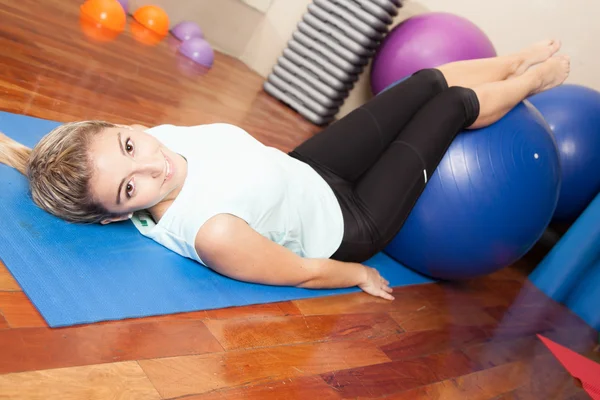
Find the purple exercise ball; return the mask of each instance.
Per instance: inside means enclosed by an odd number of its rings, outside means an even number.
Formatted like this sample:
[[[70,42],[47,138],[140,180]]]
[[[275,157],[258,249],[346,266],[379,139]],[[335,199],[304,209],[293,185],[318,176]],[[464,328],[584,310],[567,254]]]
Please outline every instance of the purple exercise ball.
[[[203,32],[199,26],[195,23],[191,21],[183,21],[174,26],[171,31],[174,36],[178,39],[183,41],[188,40],[194,38],[204,38]]]
[[[495,48],[485,33],[474,24],[465,18],[450,13],[436,12],[414,16],[401,23],[389,32],[374,56],[371,72],[371,89],[374,94],[378,94],[391,84],[412,74],[422,69],[433,68],[454,61],[493,57],[496,56]]]
[[[128,13],[128,6],[129,8],[128,2],[130,1],[126,0],[117,0],[121,5],[125,12],[126,13]]]
[[[214,61],[214,52],[212,48],[208,42],[201,38],[194,37],[188,40],[183,41],[180,46],[179,50],[182,54],[191,59],[197,63],[207,67],[211,67]]]

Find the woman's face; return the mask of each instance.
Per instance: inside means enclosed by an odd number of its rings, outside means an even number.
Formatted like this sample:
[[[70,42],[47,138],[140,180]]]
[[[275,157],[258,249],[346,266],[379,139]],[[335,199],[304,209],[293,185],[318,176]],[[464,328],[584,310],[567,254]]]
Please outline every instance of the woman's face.
[[[122,215],[125,217],[102,221],[106,223],[124,219],[135,211],[147,209],[174,195],[183,185],[187,173],[186,162],[181,156],[171,151],[155,138],[139,127],[120,126],[112,128],[107,128],[94,137],[90,145],[91,160],[94,168],[90,184],[94,198],[110,212]]]

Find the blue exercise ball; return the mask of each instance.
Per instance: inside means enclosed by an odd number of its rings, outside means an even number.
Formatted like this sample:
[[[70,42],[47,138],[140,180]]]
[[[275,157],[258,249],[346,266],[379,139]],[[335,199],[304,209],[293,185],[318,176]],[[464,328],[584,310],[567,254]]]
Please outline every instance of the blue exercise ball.
[[[533,96],[529,100],[540,112],[552,130],[559,152],[562,174],[562,185],[556,210],[553,219],[558,222],[571,222],[578,217],[600,191],[600,92],[583,86],[571,84],[565,84]]]
[[[560,185],[560,168],[557,148],[549,128],[537,110],[525,100],[497,122],[485,128],[461,132],[451,144],[400,231],[383,251],[406,266],[431,277],[444,280],[460,280],[487,274],[514,263],[528,251],[541,236],[550,222],[558,200]]]

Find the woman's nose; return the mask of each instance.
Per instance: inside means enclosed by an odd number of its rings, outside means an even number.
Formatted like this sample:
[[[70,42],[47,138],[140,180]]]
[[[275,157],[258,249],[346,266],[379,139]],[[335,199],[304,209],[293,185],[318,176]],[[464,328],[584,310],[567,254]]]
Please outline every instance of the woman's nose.
[[[163,157],[155,157],[151,158],[138,159],[138,166],[137,164],[138,173],[143,173],[148,174],[152,176],[152,178],[157,178],[162,175],[165,168],[165,163]]]

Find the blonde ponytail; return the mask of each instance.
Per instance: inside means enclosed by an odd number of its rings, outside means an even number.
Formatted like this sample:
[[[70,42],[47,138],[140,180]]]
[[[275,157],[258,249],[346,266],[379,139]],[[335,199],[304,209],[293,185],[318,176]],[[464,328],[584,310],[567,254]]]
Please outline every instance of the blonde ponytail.
[[[51,214],[74,223],[98,223],[105,219],[120,216],[110,212],[95,200],[90,189],[90,183],[94,170],[89,151],[89,147],[93,137],[108,128],[113,128],[117,125],[102,121],[81,121],[66,123],[57,127],[47,134],[31,149],[0,133],[0,162],[16,169],[28,178],[31,197],[34,203]]]
[[[0,133],[0,163],[4,164],[16,169],[25,176],[26,174],[27,168],[32,150],[29,148]]]

